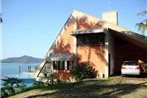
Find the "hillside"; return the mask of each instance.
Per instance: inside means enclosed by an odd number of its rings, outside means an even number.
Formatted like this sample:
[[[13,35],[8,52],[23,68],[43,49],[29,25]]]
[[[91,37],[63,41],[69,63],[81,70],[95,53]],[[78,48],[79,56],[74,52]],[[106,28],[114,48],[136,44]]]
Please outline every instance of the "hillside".
[[[39,63],[43,60],[42,59],[29,56],[25,55],[24,56],[18,57],[14,57],[8,58],[1,60],[1,63],[26,63],[24,64],[31,63]]]

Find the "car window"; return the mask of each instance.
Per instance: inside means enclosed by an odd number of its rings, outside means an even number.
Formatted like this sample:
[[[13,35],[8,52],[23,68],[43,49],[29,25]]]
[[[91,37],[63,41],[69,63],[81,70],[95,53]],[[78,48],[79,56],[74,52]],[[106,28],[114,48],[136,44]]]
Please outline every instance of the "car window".
[[[123,65],[135,65],[133,66],[138,65],[138,63],[134,61],[127,61],[129,62],[124,62]]]

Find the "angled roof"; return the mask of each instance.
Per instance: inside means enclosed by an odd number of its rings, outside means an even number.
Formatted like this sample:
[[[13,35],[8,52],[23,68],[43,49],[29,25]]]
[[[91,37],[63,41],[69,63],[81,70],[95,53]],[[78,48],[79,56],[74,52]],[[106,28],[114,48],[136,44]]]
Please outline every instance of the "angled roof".
[[[118,34],[120,34],[128,37],[138,42],[138,40],[141,44],[142,42],[145,48],[146,47],[147,49],[147,37],[145,37],[141,35],[131,31],[124,28],[111,23],[102,19],[100,19],[98,18],[85,13],[77,11],[78,10],[74,10],[70,15],[66,22],[59,33],[58,36],[62,33],[64,28],[67,26],[68,22],[70,22],[70,20],[77,17],[81,17],[85,16],[88,17],[88,21],[96,21],[104,26],[102,27],[104,28],[111,29],[118,32]],[[53,49],[53,48],[56,42],[56,39],[55,39],[52,45],[49,50],[54,50]],[[78,32],[75,32],[75,34],[78,33],[83,33],[83,30],[78,30],[80,29],[76,30]],[[50,51],[48,51],[47,55],[49,56],[48,53],[49,55]],[[84,31],[88,31],[88,28],[87,30]],[[75,31],[71,32],[72,33]],[[90,27],[89,29],[90,30]]]
[[[145,47],[147,50],[147,37],[141,35],[132,31],[128,30],[124,28],[111,23],[102,19],[100,19],[90,15],[77,11],[73,11],[72,15],[75,17],[80,16],[82,17],[83,15],[87,17],[89,17],[87,18],[91,21],[97,21],[97,22],[102,24],[103,26],[103,28],[111,29],[115,31],[117,31],[118,34],[125,36],[128,38],[129,38],[133,41],[138,43],[139,45],[140,43],[140,47],[142,44],[144,48]],[[77,30],[75,33],[75,34],[79,33],[79,34],[84,32],[84,31],[84,30]],[[85,31],[87,31],[89,30],[85,30]],[[90,30],[92,29],[88,29]]]
[[[82,30],[77,30],[73,32],[72,31],[72,35],[83,34],[96,33],[100,33],[104,32],[104,29],[101,29],[92,28],[88,29]]]
[[[67,53],[62,54],[58,53],[54,53],[56,54],[51,54],[49,58],[47,58],[47,61],[70,61],[72,57],[72,55]]]

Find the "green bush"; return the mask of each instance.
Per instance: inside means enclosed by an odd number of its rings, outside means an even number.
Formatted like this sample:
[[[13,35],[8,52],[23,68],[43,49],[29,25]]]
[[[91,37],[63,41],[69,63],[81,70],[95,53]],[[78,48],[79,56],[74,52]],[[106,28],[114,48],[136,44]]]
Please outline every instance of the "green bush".
[[[2,88],[1,95],[3,97],[5,97],[16,94],[16,93],[21,91],[21,90],[25,89],[25,86],[22,81],[16,78],[5,77],[8,78],[1,81],[3,81],[2,86],[1,90]]]
[[[73,66],[70,71],[72,76],[73,76],[73,79],[74,77],[77,81],[89,78],[95,78],[97,74],[97,71],[93,68],[91,68],[93,67],[86,63],[82,63],[76,66]]]

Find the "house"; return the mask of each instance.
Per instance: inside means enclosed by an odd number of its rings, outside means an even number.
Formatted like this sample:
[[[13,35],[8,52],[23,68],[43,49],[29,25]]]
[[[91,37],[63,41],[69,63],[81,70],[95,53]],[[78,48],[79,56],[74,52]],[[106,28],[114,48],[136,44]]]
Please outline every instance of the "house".
[[[80,63],[87,63],[89,64],[98,71],[98,74],[103,74],[103,77],[106,78],[112,75],[120,73],[121,65],[124,60],[141,60],[145,62],[147,62],[147,37],[138,34],[128,30],[119,26],[118,25],[118,15],[116,11],[104,12],[102,16],[103,16],[103,20],[78,11],[73,11],[69,17],[58,35],[54,41],[54,42],[48,51],[43,61],[36,72],[35,75],[36,80],[41,80],[40,76],[41,71],[44,70],[44,67],[49,64],[51,65],[51,72],[55,73],[57,77],[61,80],[70,80],[71,77],[69,69],[72,67],[70,66],[75,66]]]

